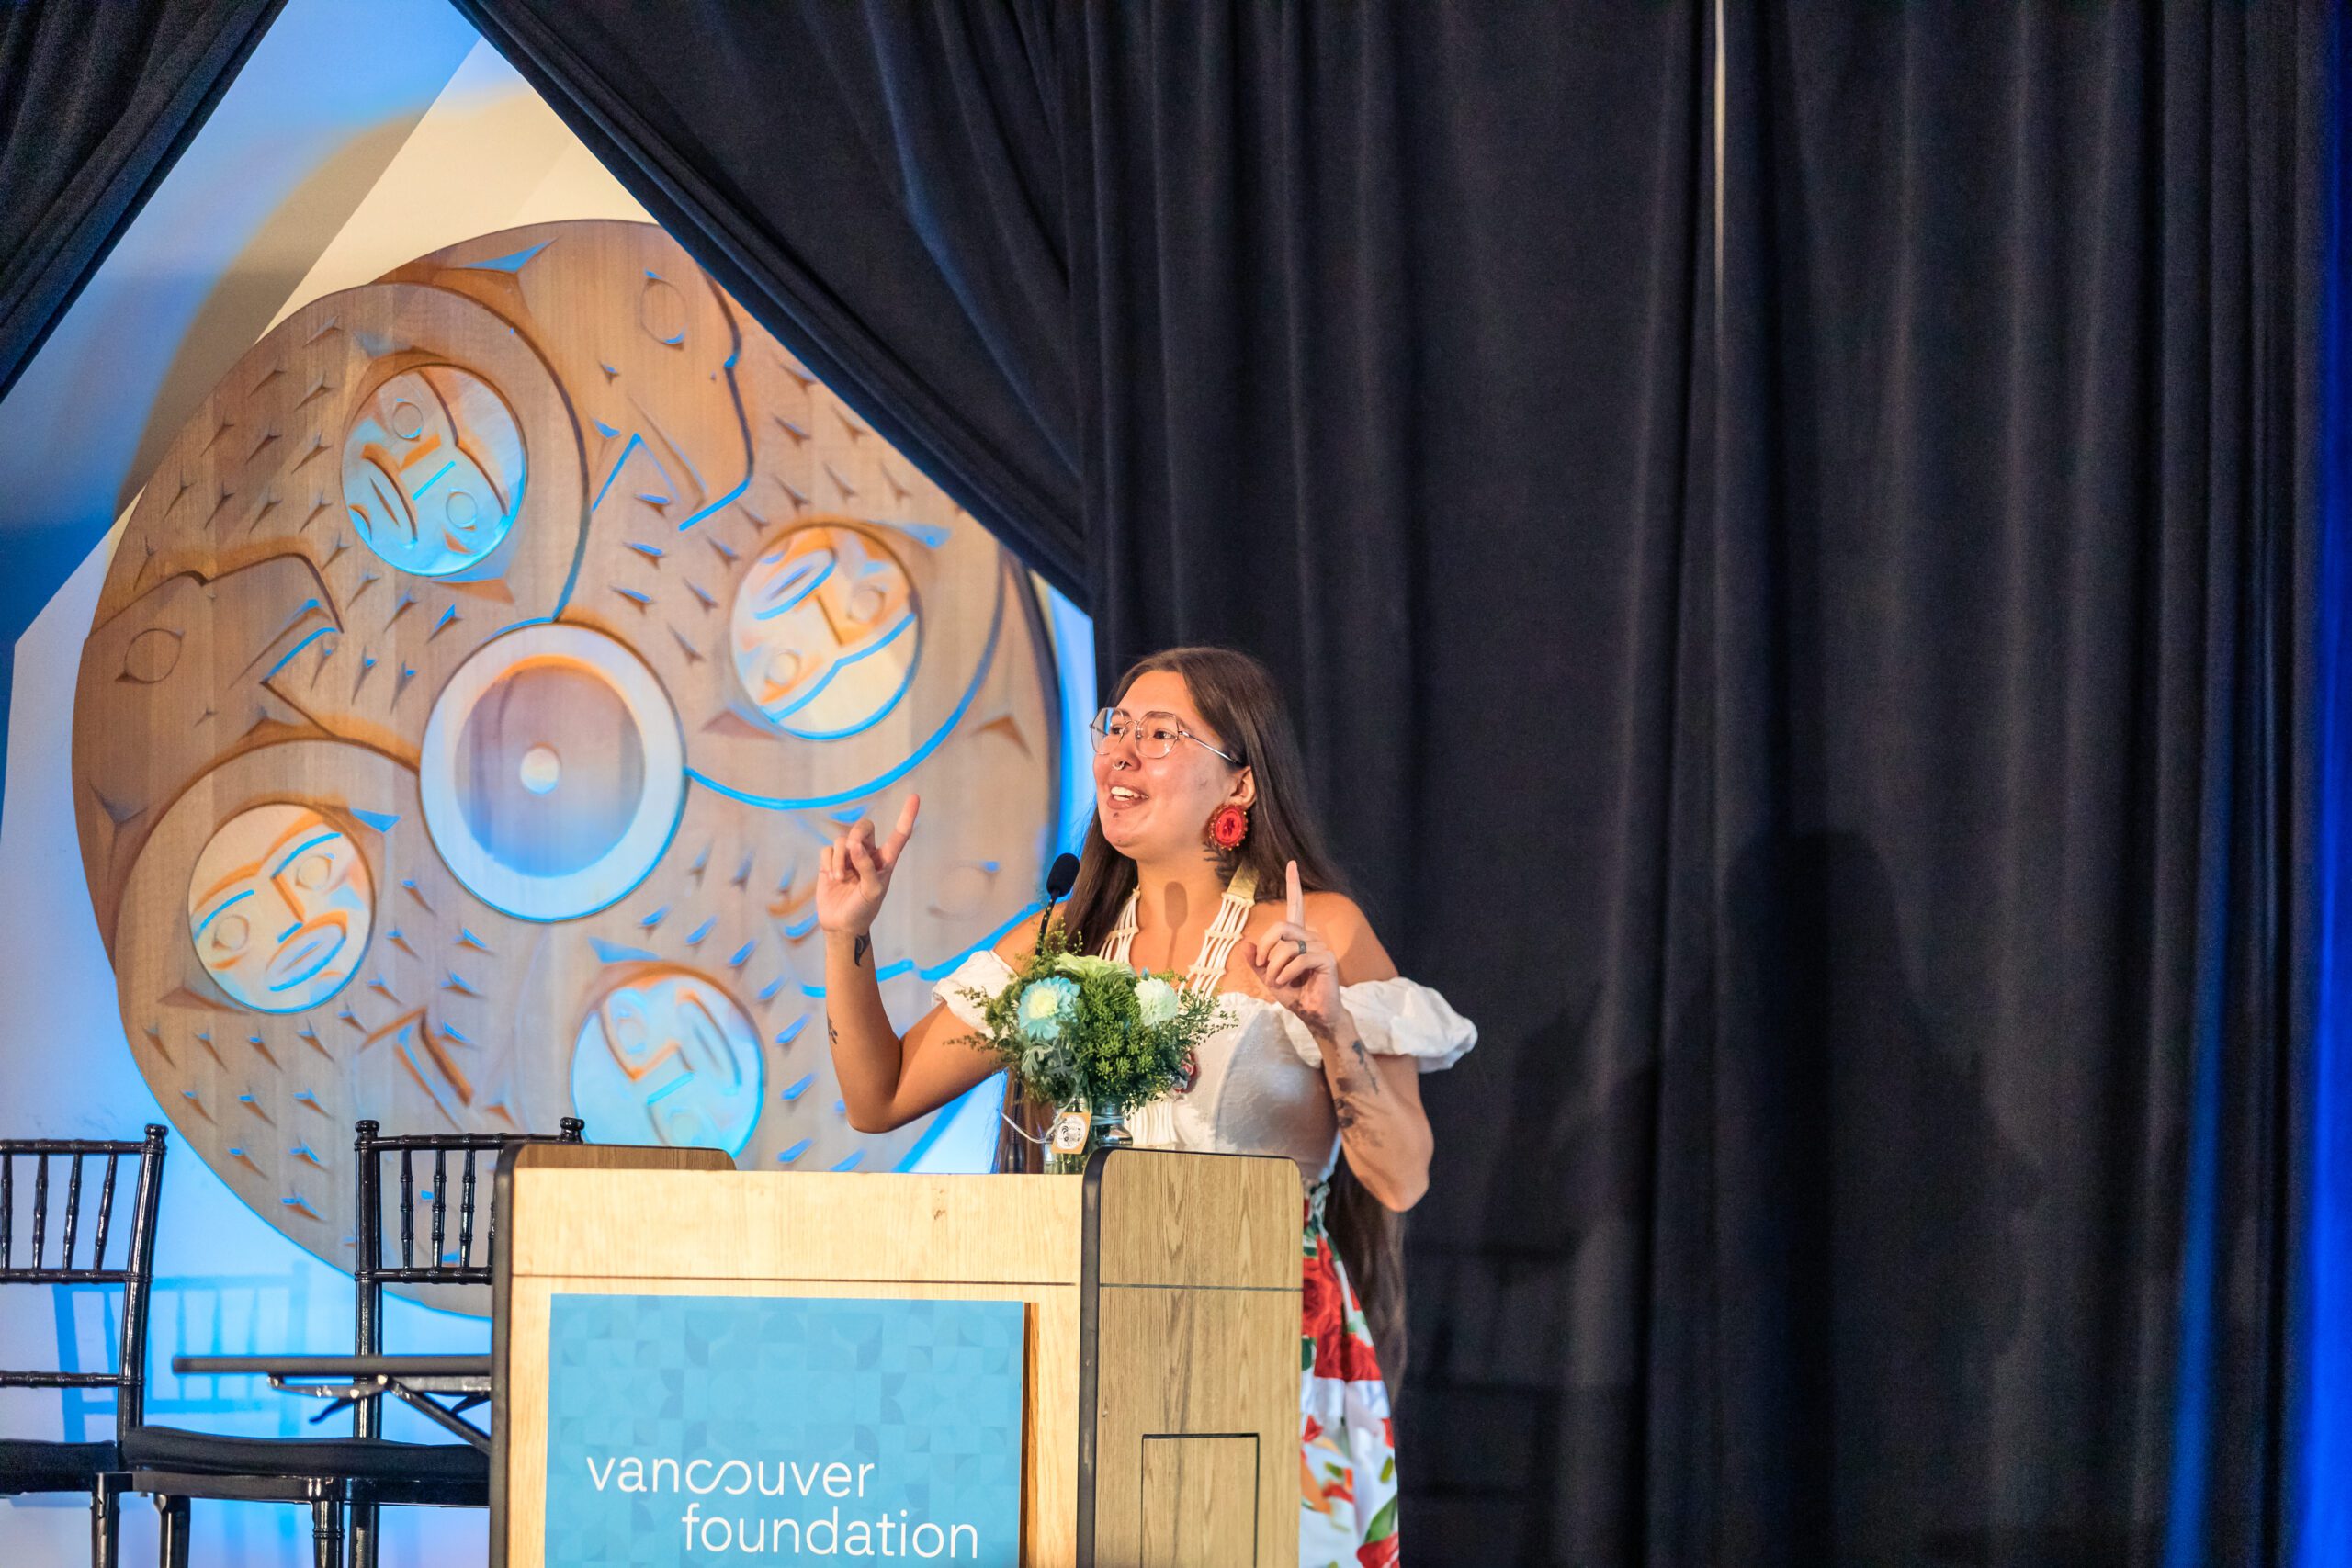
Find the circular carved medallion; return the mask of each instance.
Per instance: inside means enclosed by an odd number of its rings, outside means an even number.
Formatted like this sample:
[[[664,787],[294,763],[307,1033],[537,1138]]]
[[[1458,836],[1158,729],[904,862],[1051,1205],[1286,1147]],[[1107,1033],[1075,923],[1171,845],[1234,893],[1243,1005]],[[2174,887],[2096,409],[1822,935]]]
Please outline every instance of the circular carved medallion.
[[[126,522],[78,672],[74,763],[81,854],[134,1057],[185,1141],[259,1213],[322,1258],[350,1264],[353,1122],[373,1117],[387,1134],[548,1132],[576,1112],[596,1140],[715,1145],[759,1170],[889,1168],[924,1128],[867,1137],[849,1128],[831,1071],[812,886],[821,848],[861,812],[889,817],[910,790],[927,802],[875,941],[887,1008],[902,1026],[929,1007],[931,983],[1029,909],[1057,837],[1059,693],[1036,590],[1015,561],[648,224],[549,223],[465,242],[294,311],[229,370],[170,445]],[[438,1304],[482,1312],[481,1293],[418,1291]]]

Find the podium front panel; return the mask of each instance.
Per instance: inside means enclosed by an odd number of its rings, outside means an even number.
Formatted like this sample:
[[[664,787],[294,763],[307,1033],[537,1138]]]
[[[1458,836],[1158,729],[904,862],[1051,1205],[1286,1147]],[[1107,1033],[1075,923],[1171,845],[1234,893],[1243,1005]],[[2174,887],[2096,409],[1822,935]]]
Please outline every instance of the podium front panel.
[[[1027,1568],[1294,1568],[1296,1546],[1299,1189],[1291,1162],[1130,1150],[1100,1156],[1086,1178],[741,1173],[717,1160],[633,1162],[620,1150],[531,1145],[503,1162],[496,1197],[503,1247],[494,1338],[499,1389],[493,1427],[492,1561],[504,1568],[538,1568],[547,1561],[550,1324],[558,1296],[744,1296],[1022,1303],[1021,1562]]]
[[[1298,1459],[1302,1196],[1294,1161],[1131,1149],[1098,1156],[1087,1176],[1080,1409],[1080,1562],[1093,1568],[1288,1568],[1296,1563],[1300,1499]]]

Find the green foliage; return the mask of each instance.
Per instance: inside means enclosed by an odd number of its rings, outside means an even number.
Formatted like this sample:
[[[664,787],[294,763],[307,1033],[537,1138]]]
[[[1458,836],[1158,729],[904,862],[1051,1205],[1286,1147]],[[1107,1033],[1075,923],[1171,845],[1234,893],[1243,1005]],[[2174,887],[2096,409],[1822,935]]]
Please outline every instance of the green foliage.
[[[1096,1111],[1115,1111],[1124,1117],[1181,1084],[1187,1056],[1200,1041],[1230,1020],[1216,997],[1185,991],[1175,975],[1142,976],[1119,964],[1087,955],[1074,947],[1074,938],[1056,926],[1005,987],[993,995],[970,987],[964,993],[983,1012],[982,1029],[966,1041],[997,1056],[1010,1066],[1024,1095],[1034,1102],[1062,1108],[1083,1101]],[[1023,1019],[1022,998],[1035,982],[1057,979],[1074,986],[1074,993],[1048,1026]],[[1160,1000],[1167,1015],[1148,1022],[1137,987],[1152,978],[1165,983],[1174,994]]]

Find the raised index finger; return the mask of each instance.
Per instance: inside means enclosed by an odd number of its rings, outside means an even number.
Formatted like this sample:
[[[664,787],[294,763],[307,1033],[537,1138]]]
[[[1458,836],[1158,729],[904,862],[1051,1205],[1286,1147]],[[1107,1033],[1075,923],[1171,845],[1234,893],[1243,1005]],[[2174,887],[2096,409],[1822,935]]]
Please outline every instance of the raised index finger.
[[[1286,863],[1287,919],[1292,925],[1304,926],[1304,898],[1298,868],[1295,859]]]
[[[910,838],[919,812],[920,796],[910,794],[906,799],[891,834],[882,848],[882,857],[886,864],[894,864]]]

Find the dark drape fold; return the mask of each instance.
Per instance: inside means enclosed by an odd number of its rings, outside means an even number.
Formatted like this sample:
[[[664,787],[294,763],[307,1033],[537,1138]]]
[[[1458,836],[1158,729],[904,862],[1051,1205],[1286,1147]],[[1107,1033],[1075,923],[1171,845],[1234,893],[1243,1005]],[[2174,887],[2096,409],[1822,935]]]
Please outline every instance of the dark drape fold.
[[[986,525],[1064,591],[1082,596],[1086,561],[1067,339],[1055,6],[1034,0],[913,6],[885,0],[788,6],[691,0],[632,6],[582,5],[572,0],[454,0],[594,152],[755,318]]]
[[[280,8],[284,0],[126,0],[100,5],[58,0],[12,0],[0,9],[0,396],[4,396],[198,129]]]
[[[1411,1547],[1418,1560],[1770,1563],[2284,1562],[2308,1029],[2308,789],[2319,13],[2299,8],[1727,7],[1720,41],[1691,11],[1119,7],[1089,10],[1070,153],[1080,393],[1101,643],[1120,657],[1167,641],[1234,640],[1274,659],[1300,703],[1311,763],[1376,919],[1415,971],[1472,1006],[1488,1044],[1431,1098],[1442,1153],[1415,1247],[1416,1384],[1404,1407]],[[1724,136],[1711,133],[1721,41]]]
[[[1706,1501],[1656,1527],[1657,1561],[2282,1563],[2294,1489],[2284,1464],[2309,1023],[2312,389],[2319,13],[2256,7],[1727,7],[1725,307],[1713,418],[1724,501],[1700,526],[1748,562],[1717,614],[1704,780],[1718,807],[1713,841],[1689,841],[1720,880],[1668,924],[1726,979],[1662,1044],[1667,1163],[1684,1187],[1654,1220],[1667,1301],[1651,1319],[1682,1348],[1651,1364],[1650,1478],[1669,1496]]]

